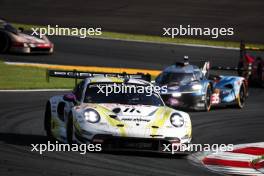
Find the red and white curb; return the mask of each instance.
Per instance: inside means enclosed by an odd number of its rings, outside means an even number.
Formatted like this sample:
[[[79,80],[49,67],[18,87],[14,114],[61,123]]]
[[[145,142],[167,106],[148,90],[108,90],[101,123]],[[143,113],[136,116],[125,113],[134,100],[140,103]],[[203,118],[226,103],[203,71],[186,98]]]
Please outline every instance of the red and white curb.
[[[209,152],[205,153],[201,152],[193,154],[189,159],[194,160],[198,165],[198,163],[202,166],[214,172],[230,175],[239,175],[260,176],[264,176],[264,142],[259,143],[255,143],[247,144],[235,145],[232,151],[218,152]]]

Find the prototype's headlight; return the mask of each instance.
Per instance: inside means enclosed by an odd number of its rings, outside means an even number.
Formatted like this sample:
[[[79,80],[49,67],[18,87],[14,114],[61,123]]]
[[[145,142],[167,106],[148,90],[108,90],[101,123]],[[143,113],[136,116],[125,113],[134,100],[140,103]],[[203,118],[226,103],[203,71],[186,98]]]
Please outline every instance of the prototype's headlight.
[[[196,85],[192,85],[192,89],[195,90],[201,90],[202,88],[203,87],[199,84],[194,84]]]
[[[180,114],[176,113],[174,113],[173,115],[172,113],[170,120],[172,125],[176,127],[182,127],[184,124],[184,119]]]
[[[100,121],[100,115],[95,110],[91,109],[88,109],[84,111],[84,114],[85,120],[91,123],[96,123]]]
[[[172,97],[180,97],[181,95],[181,93],[179,92],[174,92],[173,94],[172,92]]]

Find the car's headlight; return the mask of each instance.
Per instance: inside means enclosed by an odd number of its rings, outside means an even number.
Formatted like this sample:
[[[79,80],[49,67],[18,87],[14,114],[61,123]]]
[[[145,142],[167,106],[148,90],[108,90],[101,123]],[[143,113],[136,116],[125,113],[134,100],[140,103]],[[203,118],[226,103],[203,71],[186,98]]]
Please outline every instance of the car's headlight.
[[[179,92],[174,92],[173,94],[172,92],[172,97],[180,97],[181,95],[181,93]]]
[[[195,90],[201,90],[202,89],[202,85],[198,84],[194,84],[196,85],[192,85],[192,89]]]
[[[85,120],[91,123],[96,123],[100,121],[100,115],[95,110],[91,109],[86,109],[84,112],[84,114]]]
[[[172,125],[176,127],[182,127],[184,124],[184,119],[181,115],[177,113],[173,113],[171,116],[170,120]]]

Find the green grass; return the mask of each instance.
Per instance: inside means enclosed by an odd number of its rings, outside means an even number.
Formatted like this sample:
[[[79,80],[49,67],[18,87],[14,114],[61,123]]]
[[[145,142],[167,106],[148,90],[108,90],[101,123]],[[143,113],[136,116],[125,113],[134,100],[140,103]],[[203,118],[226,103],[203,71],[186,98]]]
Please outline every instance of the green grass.
[[[49,89],[62,88],[69,89],[73,88],[74,84],[74,79],[54,78],[50,78],[49,84],[46,80],[46,69],[39,68],[25,67],[9,65],[6,65],[4,62],[0,61],[0,89]]]
[[[97,36],[97,38],[101,38],[118,39],[122,39],[138,41],[155,42],[165,43],[182,44],[191,44],[204,45],[215,46],[228,47],[232,47],[239,48],[240,44],[239,42],[227,41],[204,40],[200,39],[184,38],[174,38],[174,39],[167,37],[155,36],[149,35],[131,34],[125,33],[121,33],[105,31],[103,30],[101,36]],[[45,27],[45,26],[22,24],[14,23],[13,25],[16,27],[22,27],[26,30],[31,30],[32,27]],[[264,48],[264,44],[261,44],[247,43],[247,46],[252,47],[260,48]]]
[[[46,75],[46,69],[42,68],[23,66],[8,65],[6,64],[2,61],[0,61],[0,90],[13,89],[72,89],[75,85],[75,79],[63,78],[57,78],[51,77],[49,78],[49,82],[47,82]],[[152,79],[153,81],[156,77],[152,75]],[[80,80],[79,78],[78,83]]]

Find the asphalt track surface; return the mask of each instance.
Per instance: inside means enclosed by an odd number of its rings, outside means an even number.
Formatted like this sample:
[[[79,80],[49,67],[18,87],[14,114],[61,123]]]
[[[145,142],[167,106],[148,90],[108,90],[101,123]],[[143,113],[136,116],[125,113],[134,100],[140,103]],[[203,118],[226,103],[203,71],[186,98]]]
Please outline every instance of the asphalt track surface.
[[[155,69],[162,69],[169,65],[174,63],[177,61],[182,61],[185,55],[189,56],[189,59],[194,62],[204,60],[210,60],[212,65],[234,66],[237,64],[239,57],[239,50],[232,50],[209,48],[193,47],[159,44],[154,44],[138,42],[117,41],[113,40],[89,39],[81,39],[77,37],[50,37],[51,41],[54,42],[55,48],[55,53],[52,55],[27,55],[27,56],[12,54],[4,55],[0,55],[0,57],[6,61],[19,62],[24,62],[47,63],[52,64],[75,65],[80,65],[118,67],[142,68]]]
[[[198,0],[139,0],[114,0],[116,1],[102,0],[91,1],[85,0],[75,0],[73,5],[73,0],[64,0],[59,2],[51,0],[25,1],[17,0],[0,0],[0,18],[4,18],[10,21],[24,23],[46,25],[50,24],[71,27],[102,27],[102,29],[108,31],[154,35],[162,36],[163,32],[162,27],[177,27],[181,24],[185,26],[189,24],[193,27],[208,27],[212,28],[217,27],[234,28],[235,35],[230,37],[219,37],[218,40],[233,40],[237,41],[244,40],[252,42],[264,43],[264,37],[263,33],[264,27],[264,15],[263,11],[264,5],[264,1],[260,0],[224,0],[218,1]],[[206,39],[212,39],[207,37]]]
[[[163,69],[169,65],[183,60],[184,56],[189,56],[189,60],[196,63],[203,61],[210,61],[212,66],[237,66],[239,58],[239,50],[230,49],[212,48],[182,46],[170,44],[161,44],[138,42],[134,42],[118,40],[106,40],[90,38],[83,39],[76,37],[53,37],[55,36],[49,38],[55,44],[55,51],[53,55],[30,55],[12,54],[0,55],[0,59],[3,59],[4,61],[17,62],[44,63],[52,64],[69,65],[94,66],[99,66],[127,68]],[[251,53],[256,56],[259,55],[264,57],[264,53],[258,53]]]
[[[43,119],[45,102],[50,96],[60,94],[63,92],[50,92],[6,93],[0,93],[0,121],[0,175],[102,175],[173,175],[194,176],[215,175],[215,174],[193,165],[189,160],[183,157],[175,156],[164,156],[148,154],[128,153],[89,153],[85,155],[81,155],[76,152],[47,152],[42,155],[31,151],[30,143],[47,143],[43,126]],[[182,58],[182,56],[188,54],[192,59],[197,61],[203,58],[209,58],[214,63],[220,64],[235,65],[238,57],[238,50],[233,50],[213,49],[154,44],[132,43],[121,41],[109,41],[93,39],[86,40],[75,38],[52,38],[56,45],[56,53],[50,56],[32,55],[28,56],[22,55],[1,55],[5,60],[14,61],[37,62],[63,64],[132,67],[160,69],[171,63]],[[264,111],[263,106],[264,93],[263,89],[257,88],[251,88],[249,97],[245,108],[241,110],[228,108],[229,109],[219,108],[207,113],[203,112],[190,112],[193,125],[193,136],[196,143],[221,144],[235,144],[264,141],[263,128],[264,122],[263,115]]]

